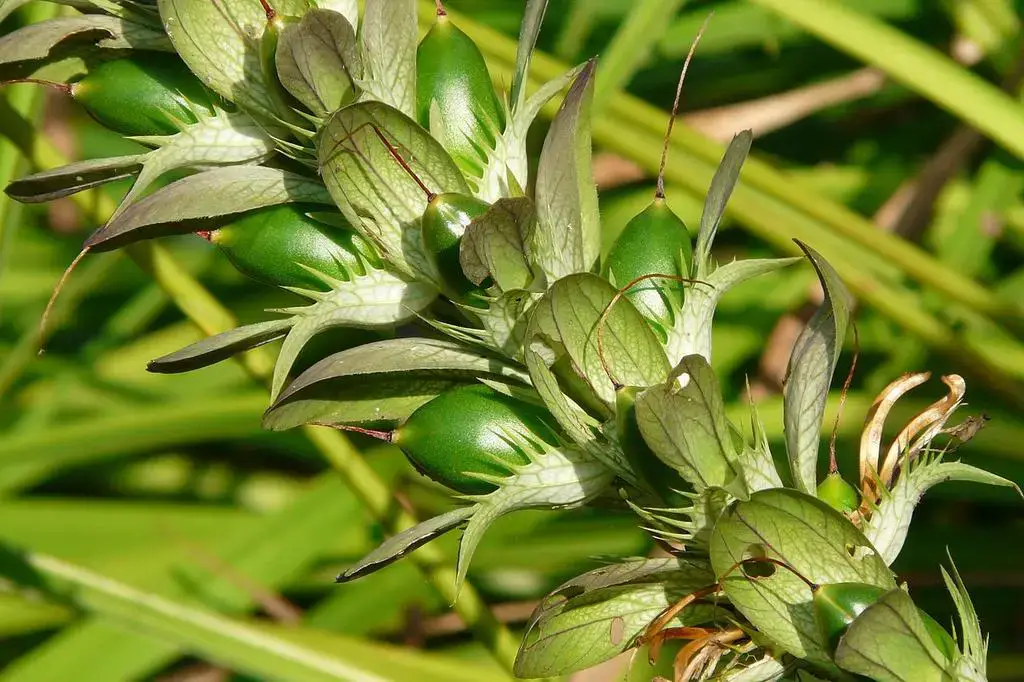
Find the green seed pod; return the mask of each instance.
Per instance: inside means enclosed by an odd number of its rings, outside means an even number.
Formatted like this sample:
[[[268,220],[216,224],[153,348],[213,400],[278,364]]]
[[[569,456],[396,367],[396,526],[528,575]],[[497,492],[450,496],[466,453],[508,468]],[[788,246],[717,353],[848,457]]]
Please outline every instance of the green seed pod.
[[[529,464],[529,456],[507,440],[506,433],[517,433],[555,445],[559,440],[547,421],[547,413],[543,408],[505,395],[483,385],[477,384],[448,390],[417,409],[392,436],[392,441],[400,447],[414,466],[425,475],[457,492],[465,494],[486,494],[496,489],[493,484],[475,478],[472,474],[503,476],[510,474],[509,467]]]
[[[813,608],[822,633],[828,643],[829,651],[835,651],[842,637],[853,622],[863,611],[881,599],[889,590],[869,584],[849,582],[816,586],[813,590]],[[932,641],[948,660],[952,660],[958,655],[955,643],[947,631],[926,612],[918,608],[918,613]]]
[[[140,53],[133,57],[104,62],[91,69],[86,76],[68,86],[70,94],[94,118],[104,126],[123,135],[138,136],[172,135],[178,132],[182,124],[194,124],[198,120],[193,110],[198,107],[213,114],[213,97],[179,59],[160,54]]]
[[[430,130],[431,108],[435,109],[436,123],[443,124],[446,134],[442,142],[461,170],[474,177],[482,177],[486,159],[486,150],[493,149],[496,143],[496,134],[504,130],[505,114],[493,87],[483,55],[470,37],[453,25],[447,15],[439,8],[436,22],[420,43],[417,52],[417,118],[421,125]]]
[[[817,497],[839,512],[845,514],[849,514],[858,508],[860,501],[857,491],[836,471],[829,474],[819,485],[816,492]]]
[[[646,209],[630,220],[613,245],[605,262],[605,276],[618,287],[623,287],[639,277],[657,274],[678,277],[689,277],[692,261],[692,247],[689,233],[683,221],[672,212],[663,198],[657,197]],[[671,315],[667,298],[671,298],[674,307],[680,306],[684,299],[684,285],[678,281],[652,278],[636,285],[626,294],[645,318],[663,325],[670,323]]]
[[[375,266],[380,264],[362,239],[353,231],[326,225],[311,218],[294,205],[282,205],[252,211],[235,221],[203,236],[217,244],[240,272],[257,280],[275,286],[327,290],[327,284],[305,268],[310,268],[335,279],[348,280],[352,274],[364,274],[362,261],[368,261]]]
[[[476,286],[465,277],[459,258],[461,240],[467,228],[472,221],[487,211],[489,204],[472,196],[456,193],[444,193],[432,196],[424,212],[421,223],[421,231],[423,244],[425,251],[445,283],[458,298],[463,299],[471,292],[477,290]]]
[[[666,464],[648,447],[643,438],[636,419],[635,400],[642,389],[624,386],[616,389],[616,426],[620,444],[634,472],[658,494],[666,505],[674,507],[687,507],[690,503],[687,498],[677,491],[686,490],[688,486],[678,473]]]

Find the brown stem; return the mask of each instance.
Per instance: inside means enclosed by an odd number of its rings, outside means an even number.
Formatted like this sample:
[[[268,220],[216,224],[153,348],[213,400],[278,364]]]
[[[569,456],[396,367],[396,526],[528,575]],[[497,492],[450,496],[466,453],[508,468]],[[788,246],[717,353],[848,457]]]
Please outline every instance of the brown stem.
[[[429,189],[401,156],[392,144],[387,139],[377,126],[371,125],[372,130],[385,146],[390,154],[400,165],[426,195],[428,202],[433,200],[438,195]]]

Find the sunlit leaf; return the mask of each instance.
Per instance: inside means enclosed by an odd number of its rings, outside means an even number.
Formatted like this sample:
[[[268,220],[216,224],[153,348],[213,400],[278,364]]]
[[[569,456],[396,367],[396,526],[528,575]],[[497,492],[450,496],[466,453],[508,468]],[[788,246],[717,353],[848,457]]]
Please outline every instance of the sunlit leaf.
[[[502,291],[525,288],[531,283],[533,276],[527,256],[527,250],[534,227],[534,209],[532,201],[525,197],[507,199],[499,199],[484,214],[472,221],[466,230],[460,245],[460,261],[463,271],[469,280],[478,285],[491,276]]]
[[[407,274],[419,273],[429,278],[436,276],[422,252],[419,236],[419,222],[427,205],[427,196],[411,176],[394,157],[375,131],[379,130],[420,181],[434,193],[455,192],[466,194],[469,190],[465,180],[443,147],[413,120],[394,108],[378,102],[364,102],[342,108],[327,121],[318,138],[317,151],[324,184],[347,219],[365,237],[378,246],[386,260]]]
[[[278,45],[276,59],[277,70],[283,87],[316,115],[323,117],[333,112],[350,99],[355,82],[362,76],[362,63],[353,27],[342,15],[332,11],[315,9],[306,13],[299,24],[290,26],[283,31]]]
[[[5,192],[12,198],[23,203],[42,203],[67,196],[111,182],[130,177],[138,173],[145,158],[144,154],[95,159],[76,162],[50,170],[32,174],[14,181],[5,188]]]
[[[361,39],[364,69],[363,79],[359,84],[364,93],[363,98],[371,98],[391,106],[410,117],[415,115],[416,84],[417,10],[415,0],[367,0],[364,15]]]
[[[736,503],[717,522],[711,537],[710,554],[713,568],[731,602],[763,635],[794,655],[834,670],[829,652],[812,608],[812,595],[808,585],[795,575],[793,570],[817,584],[859,582],[890,589],[896,587],[892,573],[868,540],[850,521],[818,499],[791,489],[777,488],[753,493],[749,500]],[[762,556],[774,557],[792,567],[793,571],[779,567],[768,577],[750,577],[735,565],[742,560]]]
[[[358,579],[383,568],[437,537],[461,525],[472,516],[475,510],[475,506],[463,506],[434,517],[405,530],[389,538],[360,560],[340,573],[336,582],[347,582]]]
[[[186,372],[214,364],[242,352],[272,341],[285,335],[294,322],[290,319],[286,318],[247,325],[203,339],[180,350],[153,360],[147,366],[148,371],[156,373],[171,373]]]
[[[171,46],[163,33],[147,26],[105,15],[84,15],[54,19],[29,25],[0,38],[0,67],[19,62],[46,59],[56,47],[65,41],[78,40],[107,49],[135,49],[172,51]]]
[[[596,265],[600,252],[600,224],[596,189],[591,168],[591,128],[589,112],[592,97],[595,62],[591,61],[579,73],[550,127],[540,158],[537,172],[536,195],[538,225],[534,235],[532,252],[536,262],[550,282],[574,273],[591,271]]]
[[[799,244],[816,270],[825,295],[822,305],[805,327],[793,348],[787,373],[784,390],[786,444],[792,476],[797,487],[805,492],[813,492],[817,485],[817,460],[821,434],[821,425],[829,388],[846,334],[853,301],[848,291],[833,268],[814,250],[803,244]]]
[[[738,180],[741,168],[751,148],[753,137],[750,130],[745,130],[735,136],[727,149],[713,177],[707,193],[694,252],[695,276],[701,279],[712,271],[709,255],[727,204]]]
[[[911,597],[897,587],[884,595],[855,619],[841,639],[835,653],[835,662],[845,670],[867,676],[878,682],[947,682],[950,678],[944,673],[947,662],[932,640]]]
[[[553,591],[534,613],[516,660],[515,670],[516,676],[531,678],[565,674],[589,667],[609,659],[636,645],[636,639],[659,613],[690,592],[706,587],[715,581],[706,565],[680,559],[655,559],[634,561],[597,569],[572,580]],[[689,607],[670,623],[669,627],[702,624],[715,616],[716,606],[703,604]]]
[[[527,331],[527,339],[541,338],[552,348],[563,347],[574,368],[602,400],[609,405],[614,404],[614,383],[632,386],[650,386],[663,382],[667,376],[668,364],[660,343],[647,323],[626,297],[620,297],[605,317],[599,340],[598,322],[617,292],[611,284],[596,275],[582,273],[566,277],[554,283],[536,307]]]
[[[247,0],[157,0],[161,17],[174,48],[189,67],[210,89],[265,121],[273,121],[279,115],[263,74],[259,48],[259,42],[267,25],[267,17],[260,3]],[[274,0],[274,8],[278,13],[289,16],[301,16],[309,7],[307,0]]]
[[[685,357],[675,372],[682,372],[690,377],[684,388],[680,387],[674,378],[663,384],[649,388],[638,396],[635,406],[637,421],[645,442],[660,459],[675,470],[699,492],[709,487],[725,487],[738,475],[734,465],[737,455],[725,417],[723,400],[717,378],[705,359],[698,355]]]
[[[198,229],[197,220],[235,214],[253,209],[293,202],[331,204],[330,198],[317,181],[286,171],[267,167],[239,166],[210,170],[179,180],[133,204],[116,218],[95,232],[86,242],[86,246],[97,251],[110,250],[139,240],[174,234],[190,233]]]

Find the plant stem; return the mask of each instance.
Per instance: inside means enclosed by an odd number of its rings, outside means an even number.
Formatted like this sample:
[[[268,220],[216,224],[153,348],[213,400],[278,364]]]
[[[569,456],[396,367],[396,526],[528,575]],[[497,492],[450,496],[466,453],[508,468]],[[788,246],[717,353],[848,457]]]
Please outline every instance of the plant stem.
[[[443,599],[450,603],[478,640],[505,669],[510,670],[518,649],[518,641],[506,627],[496,619],[472,584],[466,581],[456,596],[456,578],[447,556],[434,545],[426,545],[406,558],[419,569]],[[210,335],[231,329],[236,323],[233,315],[164,248],[152,242],[141,242],[125,248],[128,255],[159,284],[176,306],[203,332]],[[317,448],[376,520],[393,535],[417,523],[415,518],[400,510],[388,486],[367,464],[345,436],[336,431],[320,427],[303,427],[304,434]],[[29,152],[30,165],[38,170],[50,169],[68,163],[67,159],[43,136],[37,134],[34,140],[12,140],[18,148]],[[266,351],[259,348],[236,357],[254,380],[266,385],[273,371],[274,361]],[[79,204],[93,220],[101,224],[116,206],[109,196],[98,192],[93,202],[87,202],[76,195]],[[0,129],[6,137],[15,131],[26,130],[27,122],[13,110],[0,108]]]

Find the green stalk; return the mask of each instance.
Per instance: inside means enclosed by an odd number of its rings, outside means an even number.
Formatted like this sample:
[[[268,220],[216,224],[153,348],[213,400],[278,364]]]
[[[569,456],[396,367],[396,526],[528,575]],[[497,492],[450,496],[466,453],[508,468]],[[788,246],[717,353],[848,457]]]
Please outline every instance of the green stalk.
[[[448,559],[438,547],[427,544],[408,557],[443,598],[449,603],[478,640],[506,670],[511,670],[518,648],[518,641],[506,627],[495,618],[480,595],[469,582],[464,583],[460,592],[455,591],[456,577]],[[367,464],[348,439],[340,432],[320,427],[303,427],[304,433],[319,450],[375,519],[393,535],[415,524],[417,519],[399,509],[388,486]],[[234,317],[216,298],[187,272],[166,249],[152,242],[142,242],[126,248],[129,256],[157,282],[179,309],[204,333],[211,335],[233,328],[236,324]],[[37,170],[49,169],[68,163],[67,159],[42,135],[37,135],[34,145],[25,140],[14,140],[18,148],[30,150],[30,165]],[[265,385],[272,374],[274,361],[264,349],[256,349],[238,357],[241,364],[254,380]],[[115,208],[113,200],[100,192],[95,204],[83,206],[93,220],[100,224]],[[27,122],[14,112],[0,110],[0,129],[5,136],[26,128]]]

